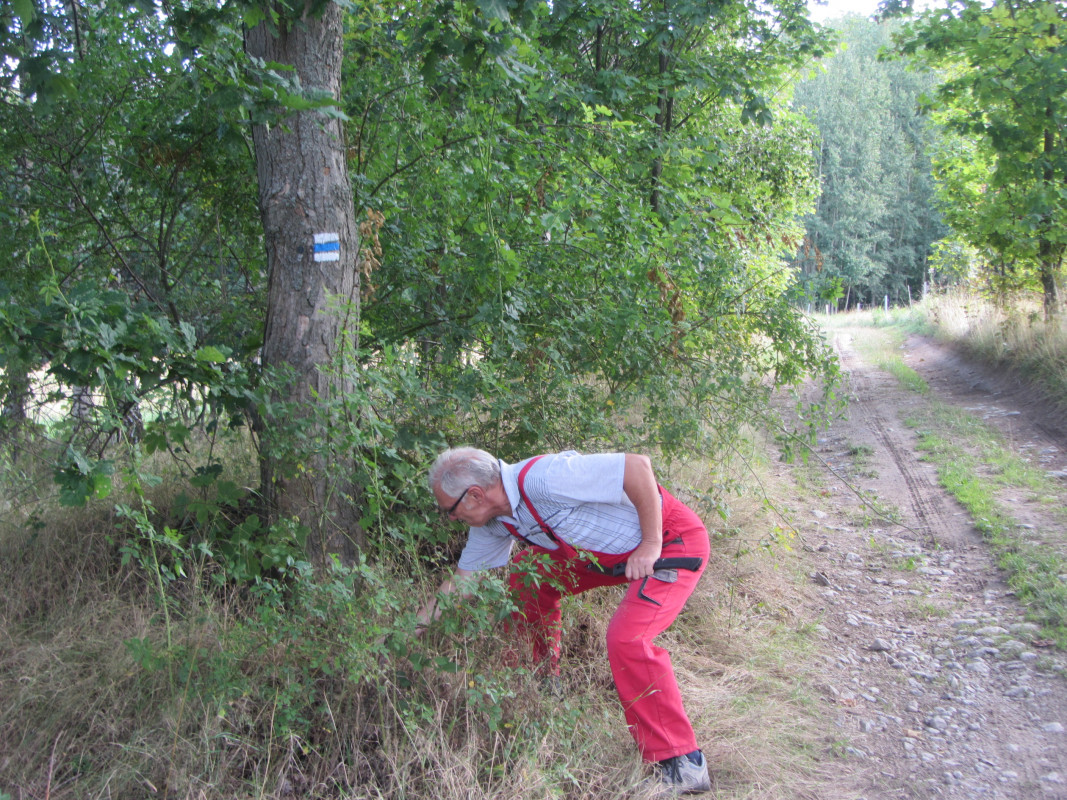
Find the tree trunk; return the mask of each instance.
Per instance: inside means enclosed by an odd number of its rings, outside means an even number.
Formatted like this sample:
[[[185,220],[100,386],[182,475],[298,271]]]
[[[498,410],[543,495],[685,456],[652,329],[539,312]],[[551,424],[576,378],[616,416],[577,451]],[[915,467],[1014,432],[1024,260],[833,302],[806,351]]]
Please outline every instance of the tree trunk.
[[[673,95],[665,85],[659,91],[657,102],[658,110],[654,120],[659,134],[658,138],[661,145],[667,140],[670,134],[673,121]],[[653,159],[651,179],[650,207],[655,214],[660,212],[660,182],[663,166],[663,155],[658,155]],[[659,72],[661,79],[665,79],[670,65],[670,60],[667,52],[661,50],[659,57]]]
[[[253,138],[269,273],[268,297],[262,354],[263,366],[291,370],[291,378],[274,398],[285,411],[265,417],[261,471],[263,499],[271,519],[298,519],[309,531],[307,550],[312,563],[322,564],[332,552],[349,561],[363,540],[348,477],[350,471],[335,448],[338,400],[345,389],[340,359],[347,346],[355,344],[359,300],[358,237],[341,122],[314,111],[297,113],[276,124],[253,126]],[[320,16],[288,21],[282,8],[276,31],[265,22],[246,32],[245,47],[252,57],[292,66],[304,89],[322,89],[339,98],[343,44],[343,11],[334,3],[328,3]],[[291,437],[298,428],[304,437],[299,447]]]
[[[5,381],[0,381],[0,388],[3,394],[3,403],[0,412],[0,447],[6,448],[13,463],[17,463],[21,452],[20,441],[25,431],[27,416],[26,405],[31,393],[31,387],[27,368],[24,364],[12,358],[5,367]]]
[[[1060,258],[1055,254],[1056,246],[1046,237],[1042,237],[1039,242],[1038,260],[1043,294],[1043,308],[1046,321],[1051,321],[1059,314],[1059,300],[1056,273],[1059,266]]]
[[[1055,225],[1055,216],[1051,211],[1043,215],[1043,224],[1038,244],[1038,257],[1040,276],[1043,292],[1043,307],[1046,321],[1050,321],[1058,314],[1059,304],[1056,280],[1056,274],[1062,255],[1062,246],[1057,247],[1051,239]],[[1043,171],[1043,183],[1050,192],[1056,192],[1055,148],[1054,110],[1050,102],[1046,109],[1046,118],[1049,123],[1043,132],[1043,152],[1045,159]],[[1055,26],[1051,26],[1050,35],[1055,35]]]

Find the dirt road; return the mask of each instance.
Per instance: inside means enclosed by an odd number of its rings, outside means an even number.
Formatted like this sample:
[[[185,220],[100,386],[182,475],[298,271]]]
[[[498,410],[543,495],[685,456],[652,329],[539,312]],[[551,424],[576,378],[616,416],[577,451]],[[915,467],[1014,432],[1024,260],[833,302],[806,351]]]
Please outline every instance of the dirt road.
[[[1062,423],[1005,377],[986,373],[926,339],[912,337],[905,346],[904,361],[928,381],[932,397],[905,391],[894,377],[863,362],[849,329],[839,328],[833,342],[851,379],[850,413],[819,440],[819,455],[851,485],[899,512],[903,527],[876,519],[842,481],[826,480],[818,500],[804,506],[799,515],[812,584],[812,612],[819,621],[826,667],[823,691],[840,735],[838,749],[847,766],[857,769],[856,798],[879,798],[1067,798],[1067,659],[1040,636],[1004,579],[968,514],[939,486],[934,467],[916,455],[916,433],[904,423],[920,404],[936,401],[964,408],[1004,429],[1011,446],[1054,475],[1067,469],[1067,442]],[[1063,545],[1063,523],[1023,497],[1007,498],[1025,534],[1048,538],[1050,547]]]

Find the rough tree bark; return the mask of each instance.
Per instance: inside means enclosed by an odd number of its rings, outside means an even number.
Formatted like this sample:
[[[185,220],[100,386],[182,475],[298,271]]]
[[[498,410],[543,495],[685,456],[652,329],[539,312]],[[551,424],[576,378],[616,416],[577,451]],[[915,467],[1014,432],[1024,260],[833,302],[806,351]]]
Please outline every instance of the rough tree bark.
[[[341,122],[314,111],[296,113],[278,124],[254,126],[253,137],[259,188],[259,201],[269,268],[268,298],[262,355],[264,366],[289,368],[294,379],[274,399],[287,403],[284,419],[263,419],[262,492],[271,518],[296,518],[310,530],[307,551],[312,562],[322,564],[331,552],[350,560],[363,540],[345,466],[329,458],[318,443],[331,440],[331,425],[314,412],[345,390],[337,359],[346,343],[355,341],[359,297],[358,236]],[[289,21],[282,9],[277,29],[264,22],[246,32],[245,47],[250,56],[292,66],[304,89],[322,89],[339,98],[343,47],[343,11],[330,1],[317,16],[306,12],[302,19]],[[296,424],[309,439],[309,451],[289,456],[276,433]]]

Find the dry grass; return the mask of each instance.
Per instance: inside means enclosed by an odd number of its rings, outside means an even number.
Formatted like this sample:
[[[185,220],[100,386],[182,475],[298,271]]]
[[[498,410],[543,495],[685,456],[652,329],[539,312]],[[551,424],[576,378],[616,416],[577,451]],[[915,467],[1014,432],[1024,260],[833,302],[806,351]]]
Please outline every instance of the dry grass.
[[[1048,399],[1067,412],[1067,319],[1062,315],[1050,322],[1045,322],[1039,301],[1023,297],[996,304],[963,288],[926,298],[922,307],[924,315],[942,339],[949,341],[983,361],[1007,368],[1035,386]]]
[[[492,634],[467,642],[438,637],[431,646],[460,665],[456,674],[391,661],[371,679],[347,677],[345,669],[313,672],[314,679],[301,685],[305,640],[267,638],[248,615],[257,604],[246,596],[224,596],[193,579],[175,588],[168,629],[147,575],[119,563],[110,511],[49,511],[34,526],[7,519],[0,541],[0,797],[22,798],[338,798],[622,800],[644,773],[618,707],[601,642],[616,598],[611,589],[568,601],[562,695],[543,694],[527,676],[504,669]],[[834,761],[818,676],[818,646],[805,616],[806,590],[794,579],[796,557],[771,532],[782,522],[752,493],[733,499],[729,528],[716,526],[710,568],[679,622],[661,638],[673,656],[689,712],[716,776],[716,797],[731,800],[831,799],[847,793],[841,762]],[[351,641],[370,620],[357,609],[307,633]],[[693,486],[694,495],[715,491],[706,466],[690,465],[674,468],[673,481]],[[772,496],[774,481],[752,454],[737,475],[757,473]],[[295,706],[306,717],[297,725],[282,720]],[[148,647],[136,658],[137,641]]]

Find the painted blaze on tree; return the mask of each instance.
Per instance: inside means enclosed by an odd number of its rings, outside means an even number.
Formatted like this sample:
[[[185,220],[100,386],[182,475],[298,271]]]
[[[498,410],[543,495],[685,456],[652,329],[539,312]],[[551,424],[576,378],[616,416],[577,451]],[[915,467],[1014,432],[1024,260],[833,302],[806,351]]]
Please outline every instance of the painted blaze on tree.
[[[358,232],[345,155],[341,116],[305,109],[274,123],[262,122],[253,128],[260,208],[268,260],[269,285],[262,357],[265,366],[285,373],[268,412],[261,484],[267,506],[275,517],[296,518],[310,530],[308,554],[320,563],[330,551],[351,556],[360,536],[352,499],[342,477],[346,471],[341,465],[328,464],[324,444],[332,437],[330,415],[316,413],[338,401],[345,387],[339,359],[346,348],[355,344],[359,297]],[[257,64],[290,67],[303,90],[339,98],[343,52],[343,10],[334,2],[292,10],[272,5],[266,18],[248,30],[245,39],[246,52]],[[307,449],[278,446],[283,438],[297,435]]]

